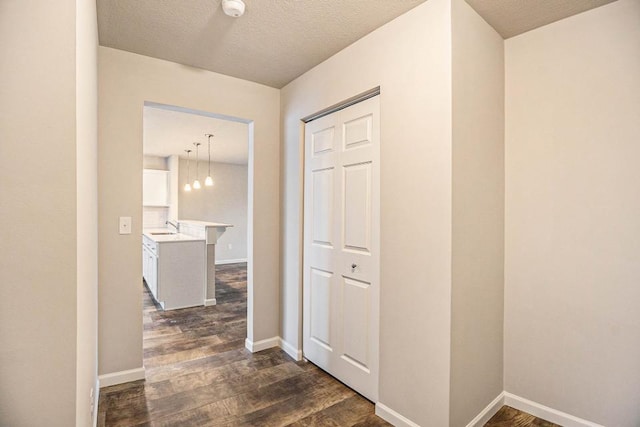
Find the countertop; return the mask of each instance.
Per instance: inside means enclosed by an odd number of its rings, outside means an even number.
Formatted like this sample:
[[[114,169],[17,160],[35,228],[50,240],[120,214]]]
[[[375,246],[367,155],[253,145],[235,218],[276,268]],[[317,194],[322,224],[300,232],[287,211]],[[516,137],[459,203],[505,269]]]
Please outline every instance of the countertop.
[[[180,233],[170,234],[152,234],[155,233],[164,233],[169,232],[173,233],[174,230],[166,228],[153,228],[149,229],[143,229],[143,235],[157,243],[174,242],[204,241],[204,238],[196,237]]]
[[[231,224],[209,222],[194,220],[181,220],[183,219],[177,221],[180,223],[205,227],[233,227],[233,225]]]

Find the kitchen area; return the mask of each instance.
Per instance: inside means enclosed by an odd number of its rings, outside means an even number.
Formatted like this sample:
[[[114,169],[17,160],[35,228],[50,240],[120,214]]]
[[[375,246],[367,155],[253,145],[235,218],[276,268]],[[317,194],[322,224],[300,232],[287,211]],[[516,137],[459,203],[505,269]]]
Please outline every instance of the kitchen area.
[[[246,125],[152,105],[145,105],[143,141],[144,154],[143,175],[143,207],[142,274],[145,286],[159,309],[169,310],[216,305],[216,264],[246,263],[247,168]]]
[[[193,221],[166,221],[173,228],[152,228],[144,230],[142,247],[143,257],[143,278],[155,301],[165,310],[184,308],[205,305],[215,305],[215,247],[218,237],[222,235],[231,224],[224,224]]]

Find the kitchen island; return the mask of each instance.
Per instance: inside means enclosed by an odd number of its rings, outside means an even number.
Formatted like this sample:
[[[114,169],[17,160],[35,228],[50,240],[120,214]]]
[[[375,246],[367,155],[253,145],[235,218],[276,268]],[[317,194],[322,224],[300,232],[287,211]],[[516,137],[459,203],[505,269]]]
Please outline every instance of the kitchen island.
[[[153,297],[163,309],[169,310],[203,305],[205,297],[206,271],[206,248],[205,239],[180,233],[172,233],[166,229],[150,229],[143,232],[143,277]]]
[[[220,237],[231,224],[184,220],[180,220],[171,223],[173,228],[145,229],[143,233],[143,277],[153,297],[162,308],[166,310],[204,305],[215,305],[215,245]]]
[[[177,220],[177,229],[182,233],[205,239],[206,247],[206,267],[205,278],[206,284],[204,305],[216,305],[215,290],[215,247],[219,239],[229,227],[234,227],[231,224],[193,220]]]

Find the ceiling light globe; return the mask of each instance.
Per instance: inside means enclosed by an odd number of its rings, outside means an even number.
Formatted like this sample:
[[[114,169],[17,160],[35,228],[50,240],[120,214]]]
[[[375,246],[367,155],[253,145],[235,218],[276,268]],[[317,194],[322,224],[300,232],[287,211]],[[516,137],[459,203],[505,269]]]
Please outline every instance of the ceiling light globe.
[[[207,176],[205,180],[205,186],[213,186],[214,184],[213,178],[211,176]]]
[[[200,181],[196,179],[193,184],[193,188],[196,189],[200,189],[201,187]]]
[[[185,183],[184,190],[184,191],[189,192],[191,191],[191,186],[188,182],[186,185]]]

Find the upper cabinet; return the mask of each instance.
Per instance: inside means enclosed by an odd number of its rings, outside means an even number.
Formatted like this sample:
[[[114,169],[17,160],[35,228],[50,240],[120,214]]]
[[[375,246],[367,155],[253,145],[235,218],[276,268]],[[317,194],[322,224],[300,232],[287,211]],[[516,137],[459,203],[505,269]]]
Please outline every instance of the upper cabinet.
[[[169,177],[169,171],[149,169],[143,169],[143,206],[160,206],[164,207],[169,206],[169,193],[168,189]]]

